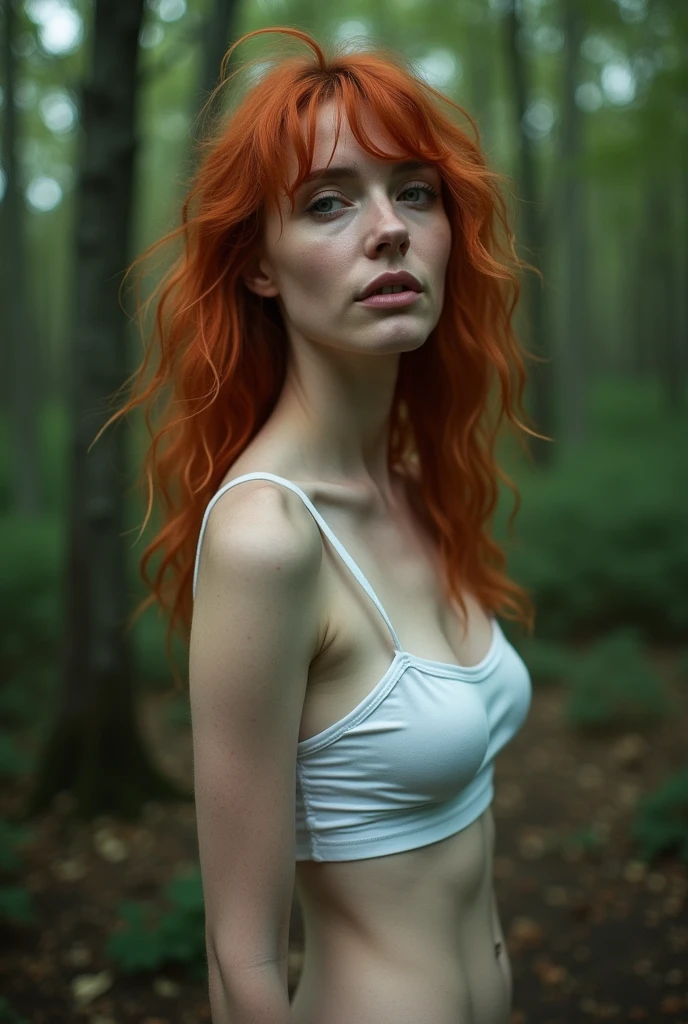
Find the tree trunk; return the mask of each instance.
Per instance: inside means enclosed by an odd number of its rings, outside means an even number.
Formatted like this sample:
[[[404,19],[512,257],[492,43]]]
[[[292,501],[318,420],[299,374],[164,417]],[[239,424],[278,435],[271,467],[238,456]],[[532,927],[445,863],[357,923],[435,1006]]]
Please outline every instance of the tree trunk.
[[[16,32],[16,14],[12,0],[2,0],[3,21],[2,46],[0,64],[5,67],[2,148],[6,180],[4,197],[0,206],[0,261],[2,265],[2,324],[5,343],[2,347],[2,403],[7,412],[8,433],[10,438],[11,499],[13,511],[34,517],[42,510],[43,497],[41,484],[39,451],[40,441],[38,426],[43,394],[41,369],[44,361],[38,351],[36,324],[29,299],[24,204],[18,175],[15,95],[16,57],[12,47]]]
[[[507,56],[514,102],[517,130],[520,192],[524,201],[521,209],[522,221],[519,230],[521,256],[540,269],[543,254],[544,234],[541,215],[537,205],[539,194],[536,173],[536,162],[531,141],[524,127],[524,119],[527,108],[527,88],[525,63],[519,49],[518,36],[520,25],[515,0],[511,1],[504,18]],[[532,412],[536,430],[550,436],[554,436],[551,362],[528,363],[529,381],[532,397]],[[528,272],[523,279],[524,298],[532,343],[528,347],[540,358],[549,358],[551,354],[546,333],[546,314],[542,283],[534,273]],[[551,462],[552,442],[529,438],[535,464],[543,466]]]
[[[57,719],[46,742],[27,814],[43,810],[58,792],[71,789],[76,799],[75,813],[88,818],[106,811],[134,818],[148,799],[188,797],[158,773],[142,745],[135,710],[131,652],[125,625],[129,601],[127,574],[129,542],[124,536],[124,497],[127,472],[122,421],[107,430],[90,453],[87,448],[107,416],[105,400],[127,377],[125,319],[118,302],[118,285],[129,254],[135,141],[136,60],[144,0],[105,1],[96,5],[92,67],[82,98],[83,143],[76,203],[76,248],[72,342],[68,396],[72,435],[68,495],[64,641],[61,690]]]
[[[648,239],[652,256],[650,293],[651,309],[651,330],[647,340],[656,352],[656,364],[667,407],[673,411],[678,411],[683,405],[683,379],[678,318],[676,246],[674,240],[673,220],[675,203],[675,194],[671,174],[657,170],[652,173],[648,188],[648,224],[651,228],[651,235]]]
[[[496,135],[493,112],[493,106],[495,91],[495,37],[492,17],[488,11],[479,11],[479,16],[473,15],[466,29],[470,46],[466,48],[465,71],[465,84],[462,91],[468,97],[468,111],[477,123],[480,134],[480,142],[489,166],[493,166]]]
[[[563,24],[565,39],[563,110],[561,137],[561,152],[563,168],[561,209],[563,233],[563,317],[560,352],[558,356],[560,409],[560,433],[563,441],[578,446],[583,443],[585,432],[585,380],[587,345],[587,300],[585,276],[586,256],[586,223],[583,184],[576,170],[575,163],[580,154],[580,114],[575,102],[579,53],[582,36],[582,23],[576,0],[563,0]]]
[[[202,52],[199,106],[203,104],[218,83],[222,59],[233,41],[237,4],[237,0],[213,0],[210,11],[205,20],[202,39]]]

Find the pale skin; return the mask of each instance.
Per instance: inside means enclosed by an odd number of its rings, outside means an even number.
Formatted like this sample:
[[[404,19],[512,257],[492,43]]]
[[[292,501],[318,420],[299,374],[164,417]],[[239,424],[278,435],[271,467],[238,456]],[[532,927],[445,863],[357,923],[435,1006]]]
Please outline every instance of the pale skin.
[[[441,198],[432,198],[427,187],[441,193],[441,176],[434,166],[410,172],[370,157],[355,141],[344,116],[338,146],[329,165],[357,167],[359,178],[309,183],[299,191],[293,216],[286,197],[281,201],[284,227],[281,237],[278,211],[271,210],[266,219],[263,252],[256,257],[256,270],[245,282],[258,295],[277,298],[287,328],[292,366],[273,419],[299,433],[300,442],[309,446],[302,453],[302,466],[317,479],[371,485],[382,496],[393,494],[386,463],[387,427],[400,354],[422,347],[440,317],[444,299],[444,278],[451,245],[451,229]],[[372,310],[354,302],[365,285],[382,272],[399,270],[413,272],[423,287],[422,297],[411,307],[387,311]],[[325,168],[335,139],[335,109],[331,103],[321,108],[312,169]],[[296,179],[296,156],[292,156],[289,181]],[[378,133],[376,143],[387,141]]]
[[[386,462],[388,420],[400,356],[425,344],[442,311],[452,231],[442,202],[440,173],[432,166],[410,171],[370,156],[352,137],[345,116],[331,165],[354,167],[357,176],[311,182],[297,193],[294,214],[283,197],[283,233],[276,210],[268,210],[262,247],[244,281],[249,289],[279,303],[288,336],[290,359],[288,379],[270,419],[232,466],[223,483],[251,471],[269,471],[301,486],[365,573],[387,611],[404,648],[425,658],[472,666],[483,659],[490,645],[493,625],[476,599],[466,592],[467,618],[446,602],[441,588],[438,552],[412,512],[401,481],[390,474]],[[492,887],[494,821],[490,808],[470,826],[440,842],[388,856],[348,862],[298,862],[296,884],[306,931],[305,965],[290,1011],[295,1024],[508,1024],[513,982]],[[310,665],[298,740],[310,737],[342,718],[370,692],[389,666],[394,648],[382,618],[326,540],[319,583],[323,643]],[[416,275],[424,291],[414,306],[381,311],[360,306],[354,299],[378,273],[404,269]],[[327,165],[335,138],[335,108],[330,103],[319,110],[313,169]],[[286,491],[293,515],[310,515],[298,498]],[[373,124],[375,144],[390,152],[392,142]],[[227,494],[247,488],[276,485],[258,482],[242,484]],[[290,182],[296,176],[296,157],[292,156]],[[286,963],[279,965],[286,984]]]

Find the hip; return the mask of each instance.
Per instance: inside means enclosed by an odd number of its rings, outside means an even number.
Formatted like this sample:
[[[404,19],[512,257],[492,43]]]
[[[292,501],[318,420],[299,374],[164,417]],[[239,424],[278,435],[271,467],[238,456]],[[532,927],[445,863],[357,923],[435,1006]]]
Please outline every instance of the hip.
[[[509,1024],[512,998],[512,975],[508,952],[499,928],[497,935],[475,936],[471,949],[460,956],[435,955],[418,958],[415,964],[389,961],[361,947],[341,949],[336,957],[323,957],[318,950],[306,951],[302,973],[291,1003],[293,1024],[391,1024]]]

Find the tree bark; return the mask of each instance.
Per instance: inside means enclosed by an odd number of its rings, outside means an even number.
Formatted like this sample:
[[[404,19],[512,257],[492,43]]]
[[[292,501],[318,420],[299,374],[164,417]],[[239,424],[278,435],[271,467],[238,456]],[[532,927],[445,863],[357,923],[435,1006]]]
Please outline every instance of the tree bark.
[[[212,0],[209,11],[206,17],[201,35],[201,75],[194,116],[205,107],[213,90],[220,80],[220,69],[223,57],[233,41],[233,32],[238,0]],[[204,112],[203,122],[212,123],[220,111],[222,102],[222,92],[220,92]],[[191,149],[189,165],[191,169],[195,168],[200,155],[195,143]],[[234,57],[233,53],[226,71],[228,75]]]
[[[4,339],[0,372],[2,379],[2,401],[7,413],[8,432],[10,439],[11,501],[14,512],[33,517],[40,513],[43,502],[39,457],[40,439],[38,427],[44,389],[41,369],[44,363],[38,350],[38,334],[29,299],[24,205],[17,167],[17,133],[15,99],[16,57],[12,45],[16,32],[16,14],[12,0],[2,0],[3,25],[0,66],[5,65],[2,149],[4,154],[5,192],[0,208],[0,261],[2,265],[2,324]]]
[[[92,66],[82,99],[82,146],[76,207],[76,246],[73,323],[68,394],[71,427],[66,548],[64,648],[61,663],[61,692],[57,717],[46,743],[26,814],[43,810],[60,790],[74,793],[76,814],[88,818],[107,811],[134,818],[146,800],[188,797],[162,776],[149,759],[140,736],[135,709],[131,650],[125,626],[129,602],[127,571],[129,543],[124,536],[124,486],[127,476],[122,420],[106,431],[90,453],[87,448],[109,413],[104,402],[127,377],[126,322],[118,301],[118,286],[129,255],[135,145],[136,66],[143,0],[99,1],[96,6]]]
[[[586,237],[585,196],[583,183],[574,166],[580,155],[580,114],[575,101],[580,47],[582,39],[582,19],[576,0],[562,0],[565,43],[562,129],[561,134],[561,152],[563,168],[562,185],[563,200],[560,206],[563,231],[563,321],[561,327],[561,346],[558,359],[561,420],[559,425],[562,439],[571,445],[580,446],[585,438],[585,397],[587,344]]]
[[[673,223],[675,200],[671,175],[665,171],[655,170],[650,177],[647,193],[648,198],[647,207],[648,243],[652,257],[648,296],[651,304],[646,344],[652,347],[655,353],[657,371],[668,409],[677,413],[683,405],[684,378],[680,347],[677,294],[678,284],[677,251],[674,240]]]
[[[544,246],[544,232],[541,214],[538,208],[539,194],[536,169],[536,161],[531,140],[524,126],[527,107],[527,72],[518,41],[520,26],[515,0],[511,1],[504,18],[507,57],[512,89],[517,129],[518,156],[520,191],[523,199],[520,238],[521,256],[540,270]],[[529,382],[532,399],[532,411],[536,430],[550,436],[555,436],[553,421],[552,369],[550,361],[529,364]],[[534,273],[528,272],[523,281],[525,305],[532,343],[529,347],[540,358],[551,356],[546,333],[546,310],[541,281]],[[535,464],[543,466],[551,462],[552,442],[529,438]]]

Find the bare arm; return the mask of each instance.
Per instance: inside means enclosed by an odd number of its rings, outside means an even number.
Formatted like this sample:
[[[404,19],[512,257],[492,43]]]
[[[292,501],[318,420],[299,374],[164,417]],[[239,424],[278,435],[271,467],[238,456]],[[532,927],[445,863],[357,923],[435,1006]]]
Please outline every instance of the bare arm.
[[[318,527],[298,497],[274,485],[255,480],[228,491],[211,511],[202,547],[191,631],[189,672],[198,837],[205,906],[211,1011],[214,1024],[288,1024],[290,1017],[286,977],[290,912],[295,878],[295,784],[297,742],[309,666],[319,643],[318,584],[322,545]]]

